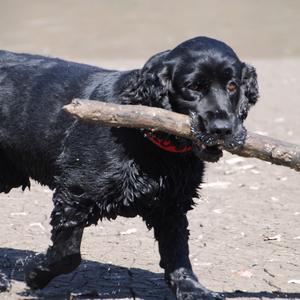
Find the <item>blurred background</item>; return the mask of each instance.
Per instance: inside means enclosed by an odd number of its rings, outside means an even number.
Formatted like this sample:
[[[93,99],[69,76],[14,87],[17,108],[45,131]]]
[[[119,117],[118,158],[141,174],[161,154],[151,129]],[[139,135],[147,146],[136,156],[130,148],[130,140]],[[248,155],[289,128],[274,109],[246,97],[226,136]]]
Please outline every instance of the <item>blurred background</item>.
[[[203,35],[222,40],[231,46],[242,59],[255,65],[259,76],[263,102],[255,107],[258,111],[256,116],[265,119],[265,130],[250,122],[250,129],[266,132],[273,128],[273,120],[265,117],[265,112],[260,105],[268,111],[273,111],[278,123],[284,116],[291,119],[289,124],[300,129],[299,113],[299,85],[297,81],[300,59],[300,40],[299,36],[300,20],[300,0],[253,0],[249,1],[233,0],[224,1],[220,0],[203,1],[199,0],[150,0],[62,0],[58,1],[42,0],[0,0],[0,49],[48,55],[109,68],[125,69],[141,67],[148,58],[158,52],[172,48],[183,41],[196,36]],[[277,137],[288,138],[294,142],[295,132],[290,128],[280,128]],[[278,99],[278,90],[281,90],[283,98]],[[278,86],[277,90],[269,90],[270,86]],[[283,101],[285,105],[278,110],[277,103],[281,105]]]
[[[0,0],[0,49],[53,56],[109,68],[124,69],[141,67],[149,57],[158,52],[172,48],[186,39],[201,35],[209,36],[224,41],[234,49],[240,58],[256,67],[259,80],[261,99],[251,111],[247,120],[247,128],[256,132],[300,144],[300,0],[209,0],[49,0]],[[196,273],[208,288],[218,291],[228,291],[230,297],[238,298],[235,290],[249,291],[242,298],[274,298],[273,291],[277,291],[280,299],[299,299],[300,267],[300,208],[299,173],[283,167],[275,166],[253,159],[244,159],[227,154],[216,164],[209,164],[198,205],[191,213],[191,258]],[[139,219],[130,220],[119,218],[114,223],[104,222],[98,226],[87,229],[84,237],[83,256],[90,261],[87,269],[84,264],[73,275],[54,282],[50,287],[42,292],[43,299],[67,299],[63,296],[75,290],[105,290],[116,295],[115,288],[126,282],[124,289],[126,297],[131,299],[132,291],[143,299],[166,299],[166,288],[162,282],[161,270],[158,266],[157,244],[153,242],[152,232],[148,232]],[[12,260],[25,256],[24,250],[43,251],[49,243],[49,216],[52,208],[50,191],[33,183],[31,191],[22,193],[18,190],[6,195],[1,195],[0,236],[0,269],[5,267],[1,262],[1,253]],[[20,299],[25,287],[21,275],[13,278],[18,281],[4,299]],[[7,267],[7,275],[16,274],[14,267]],[[115,264],[108,267],[106,263]]]
[[[299,30],[300,26],[300,2],[296,0],[254,0],[250,1],[232,0],[225,1],[219,0],[202,1],[198,0],[189,0],[185,1],[175,0],[71,0],[50,1],[42,0],[0,0],[0,48],[23,52],[31,52],[64,57],[70,59],[86,61],[125,60],[144,60],[156,52],[171,48],[185,40],[198,35],[204,35],[223,40],[232,46],[241,57],[254,58],[278,58],[299,56],[300,52]]]

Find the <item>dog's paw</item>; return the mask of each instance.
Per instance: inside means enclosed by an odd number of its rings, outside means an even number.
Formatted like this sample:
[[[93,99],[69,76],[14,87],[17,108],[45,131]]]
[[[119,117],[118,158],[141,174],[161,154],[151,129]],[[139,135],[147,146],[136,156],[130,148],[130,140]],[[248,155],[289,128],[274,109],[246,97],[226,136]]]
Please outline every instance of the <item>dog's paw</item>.
[[[75,254],[62,257],[58,260],[51,259],[52,255],[51,255],[41,253],[34,256],[28,257],[26,263],[24,270],[26,284],[32,289],[41,289],[45,287],[53,278],[61,274],[65,274],[70,272],[74,270],[81,262],[81,258],[80,254]]]
[[[2,292],[9,291],[11,287],[10,283],[6,275],[2,273],[0,273],[0,292]]]
[[[47,258],[45,254],[41,253],[38,254],[34,256],[27,257],[26,262],[24,269],[25,279],[26,284],[32,289],[40,289],[46,286],[50,281],[53,278],[51,270],[47,262]]]
[[[215,292],[212,292],[205,288],[198,282],[187,280],[188,281],[183,281],[177,286],[176,293],[176,298],[179,300],[222,300],[226,299],[220,294]]]
[[[222,295],[211,291],[207,289],[202,285],[199,282],[196,277],[191,270],[182,268],[177,270],[171,274],[170,279],[168,282],[175,293],[177,300],[223,300],[224,298]]]
[[[215,292],[211,292],[207,290],[199,289],[193,289],[195,290],[187,291],[178,291],[176,294],[176,296],[177,300],[224,300],[225,298],[220,294]]]

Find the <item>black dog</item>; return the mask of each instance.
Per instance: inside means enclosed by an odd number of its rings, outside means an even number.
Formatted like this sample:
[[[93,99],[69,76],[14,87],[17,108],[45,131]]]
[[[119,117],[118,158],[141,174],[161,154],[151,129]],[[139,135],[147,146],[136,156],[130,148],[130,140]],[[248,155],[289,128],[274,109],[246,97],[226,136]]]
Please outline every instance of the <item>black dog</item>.
[[[222,42],[204,37],[197,37],[181,44],[171,51],[166,51],[153,56],[142,69],[123,72],[115,71],[39,56],[0,51],[0,191],[7,193],[14,187],[30,187],[29,177],[54,189],[54,208],[51,218],[53,244],[46,252],[31,259],[25,270],[26,283],[33,289],[42,288],[55,276],[72,271],[81,263],[80,245],[84,227],[95,224],[102,218],[114,219],[118,216],[142,216],[149,228],[153,228],[161,257],[160,265],[165,271],[165,278],[179,299],[211,299],[219,296],[206,290],[198,281],[194,274],[189,260],[187,211],[193,207],[197,189],[202,180],[205,160],[216,161],[222,154],[220,143],[228,147],[236,148],[243,145],[246,134],[243,124],[250,106],[257,101],[258,91],[255,69],[240,61],[232,49]],[[200,148],[185,140],[161,133],[154,134],[136,129],[114,128],[80,122],[73,119],[62,110],[62,106],[70,102],[74,98],[87,98],[126,104],[139,104],[159,107],[193,116],[193,132],[200,139],[204,146]]]

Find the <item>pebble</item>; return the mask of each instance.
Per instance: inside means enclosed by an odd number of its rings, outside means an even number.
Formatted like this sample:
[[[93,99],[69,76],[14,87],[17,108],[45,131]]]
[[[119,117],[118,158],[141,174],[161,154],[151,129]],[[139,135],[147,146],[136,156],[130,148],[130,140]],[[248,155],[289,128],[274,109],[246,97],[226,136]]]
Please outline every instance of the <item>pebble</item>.
[[[202,189],[203,188],[212,188],[227,189],[231,183],[231,182],[222,181],[219,181],[215,182],[205,183],[201,184]]]
[[[136,228],[132,228],[127,230],[119,233],[121,234],[119,235],[128,235],[134,233],[138,232],[137,231],[137,229]]]
[[[300,279],[292,279],[288,281],[288,283],[299,284],[300,284]]]
[[[240,157],[233,157],[235,158],[227,159],[225,162],[227,163],[225,164],[232,165],[238,164],[245,161],[245,159]]]

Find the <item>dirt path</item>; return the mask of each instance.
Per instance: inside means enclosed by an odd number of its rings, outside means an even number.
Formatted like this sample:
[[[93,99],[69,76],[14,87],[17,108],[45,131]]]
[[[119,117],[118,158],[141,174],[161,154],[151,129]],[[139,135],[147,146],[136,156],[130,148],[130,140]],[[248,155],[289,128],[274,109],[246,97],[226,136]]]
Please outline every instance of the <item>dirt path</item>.
[[[179,1],[166,1],[160,9],[152,2],[144,6],[138,1],[128,0],[127,5],[118,6],[116,1],[90,1],[90,6],[84,5],[85,1],[61,0],[59,8],[51,1],[28,0],[21,10],[18,0],[0,1],[0,47],[8,50],[50,54],[93,63],[108,67],[133,68],[140,66],[151,55],[174,45],[179,41],[198,34],[205,34],[222,38],[234,46],[242,55],[251,56],[250,62],[257,67],[261,89],[261,100],[250,114],[247,124],[250,130],[263,132],[271,136],[300,144],[300,61],[297,57],[300,52],[300,40],[294,37],[300,25],[299,14],[299,2],[291,0],[283,1],[234,1],[210,1],[205,8],[196,1],[184,12]],[[189,214],[191,235],[190,249],[194,270],[204,285],[213,290],[224,292],[228,299],[300,299],[300,174],[283,167],[273,166],[255,159],[243,159],[227,154],[218,164],[209,164],[197,207]],[[85,297],[73,296],[72,300],[84,298],[92,299],[95,291],[101,294],[101,299],[137,299],[154,300],[173,299],[163,281],[162,271],[158,266],[157,244],[140,219],[119,219],[113,222],[104,222],[85,231],[83,246],[83,256],[85,260],[78,269],[71,274],[57,278],[45,289],[36,293],[29,292],[23,281],[22,266],[26,255],[47,249],[50,237],[49,216],[52,208],[51,193],[48,189],[33,183],[31,191],[15,190],[8,195],[0,194],[0,267],[11,280],[12,287],[9,292],[0,294],[0,299],[70,299],[70,293],[85,293]],[[172,3],[176,3],[177,9],[172,15],[166,14]],[[237,18],[230,18],[232,12]],[[198,9],[200,18],[196,19]],[[125,24],[121,26],[115,20]]]

